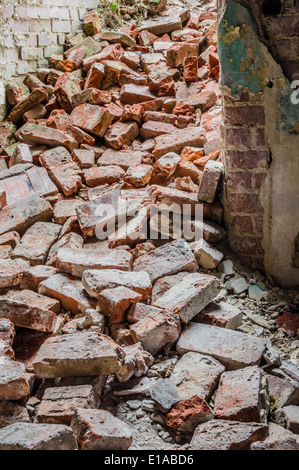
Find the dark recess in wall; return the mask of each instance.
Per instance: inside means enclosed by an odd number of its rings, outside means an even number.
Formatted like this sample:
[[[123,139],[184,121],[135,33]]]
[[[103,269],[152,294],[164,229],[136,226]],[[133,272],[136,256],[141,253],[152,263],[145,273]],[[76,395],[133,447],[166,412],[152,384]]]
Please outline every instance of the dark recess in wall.
[[[262,11],[265,16],[269,16],[269,15],[273,16],[278,15],[281,11],[282,6],[281,5],[281,1],[279,0],[264,0],[262,4]]]

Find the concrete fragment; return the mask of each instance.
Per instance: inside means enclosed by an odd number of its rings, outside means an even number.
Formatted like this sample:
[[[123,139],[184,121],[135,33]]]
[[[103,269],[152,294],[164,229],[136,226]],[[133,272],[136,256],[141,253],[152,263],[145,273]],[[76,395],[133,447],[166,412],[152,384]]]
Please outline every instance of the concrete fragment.
[[[166,378],[167,379],[159,379],[155,384],[150,390],[151,397],[162,411],[166,412],[172,408],[175,404],[179,402],[179,396],[178,391],[176,386],[170,379]]]

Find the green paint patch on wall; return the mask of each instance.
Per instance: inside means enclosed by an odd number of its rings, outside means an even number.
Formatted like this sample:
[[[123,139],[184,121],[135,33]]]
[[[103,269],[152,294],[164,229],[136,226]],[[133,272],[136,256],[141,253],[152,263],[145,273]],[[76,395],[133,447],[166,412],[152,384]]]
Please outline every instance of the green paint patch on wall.
[[[246,90],[257,96],[264,91],[266,83],[266,78],[264,70],[264,61],[262,52],[260,42],[255,33],[252,21],[248,11],[238,3],[232,1],[227,4],[227,6],[218,28],[218,36],[219,40],[218,51],[221,63],[222,69],[221,85],[231,87],[232,96],[239,98],[242,92]]]
[[[227,6],[218,27],[218,50],[221,66],[221,86],[225,86],[231,89],[231,95],[235,98],[240,98],[242,92],[247,91],[256,96],[263,96],[267,82],[265,71],[266,62],[260,40],[256,34],[252,20],[248,10],[239,4],[232,0],[227,0]],[[299,133],[299,105],[292,103],[291,96],[294,91],[291,87],[289,82],[282,74],[280,86],[276,87],[277,93],[278,111],[278,116],[276,124],[278,128],[291,133]]]

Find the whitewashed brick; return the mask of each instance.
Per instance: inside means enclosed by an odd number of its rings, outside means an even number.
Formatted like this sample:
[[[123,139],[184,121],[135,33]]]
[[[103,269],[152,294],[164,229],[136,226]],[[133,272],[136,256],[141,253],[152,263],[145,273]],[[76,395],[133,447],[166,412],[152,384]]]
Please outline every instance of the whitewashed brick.
[[[70,21],[54,20],[52,20],[52,32],[57,32],[69,33],[71,30],[71,25]]]

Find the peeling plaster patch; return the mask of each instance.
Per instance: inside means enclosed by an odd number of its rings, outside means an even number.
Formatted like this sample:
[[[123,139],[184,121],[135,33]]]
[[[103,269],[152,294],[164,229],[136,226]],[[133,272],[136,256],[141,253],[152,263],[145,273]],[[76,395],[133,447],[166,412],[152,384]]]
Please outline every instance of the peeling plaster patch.
[[[264,91],[266,83],[266,76],[264,70],[264,60],[259,40],[256,35],[253,24],[248,11],[238,3],[230,1],[227,6],[218,28],[219,45],[218,49],[222,70],[221,85],[230,87],[232,96],[239,98],[245,89],[257,96]]]
[[[219,43],[218,50],[221,66],[221,85],[230,88],[232,96],[239,99],[243,91],[248,91],[256,96],[260,96],[264,94],[265,89],[267,82],[267,77],[265,71],[267,67],[267,63],[263,50],[263,46],[256,34],[250,15],[247,9],[232,0],[227,0],[227,5],[218,27],[218,31]],[[299,134],[299,105],[293,104],[291,100],[291,96],[294,91],[291,87],[290,83],[281,72],[281,76],[277,80],[277,111],[276,128],[296,134]]]

